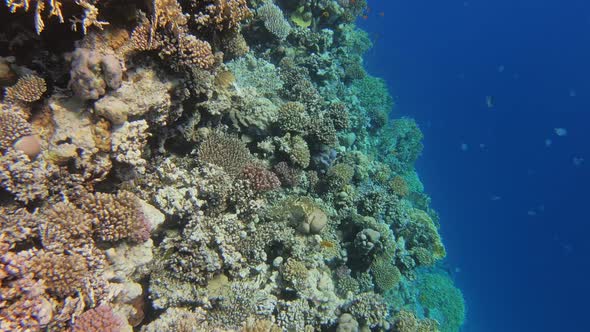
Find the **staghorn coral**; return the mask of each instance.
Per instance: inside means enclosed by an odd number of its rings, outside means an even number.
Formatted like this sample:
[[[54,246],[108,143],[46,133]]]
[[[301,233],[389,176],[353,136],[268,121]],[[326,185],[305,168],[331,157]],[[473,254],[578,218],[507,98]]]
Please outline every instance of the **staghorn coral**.
[[[354,169],[351,165],[344,163],[339,163],[329,168],[327,175],[327,180],[330,188],[334,190],[342,190],[343,187],[351,182],[353,178],[354,174]]]
[[[233,176],[239,175],[251,159],[250,152],[240,140],[223,133],[211,133],[201,144],[198,151],[198,160],[202,163],[208,163],[216,165],[224,169],[229,174]]]
[[[53,0],[47,1],[48,7],[46,10],[45,0],[7,0],[6,4],[12,14],[21,9],[27,13],[31,7],[34,7],[34,19],[36,32],[39,34],[45,29],[45,23],[43,20],[43,16],[50,18],[56,16],[60,23],[64,23],[64,18],[62,12],[63,3],[59,0]],[[82,18],[72,17],[70,19],[72,30],[77,31],[77,24],[81,25],[82,32],[86,34],[89,27],[94,26],[100,29],[109,24],[108,22],[98,20],[98,8],[94,5],[94,1],[86,0],[79,0],[75,2],[83,12]]]
[[[44,79],[36,75],[29,74],[19,78],[15,85],[6,88],[5,93],[5,100],[11,102],[21,101],[24,102],[33,102],[39,100],[42,96],[47,90],[46,83]]]
[[[92,221],[95,233],[100,240],[110,242],[128,239],[134,242],[144,242],[149,239],[151,228],[142,212],[139,200],[134,194],[126,191],[121,191],[115,194],[99,193],[89,194],[81,198],[79,205],[81,209],[92,216]]]
[[[291,27],[288,21],[284,18],[282,10],[276,5],[269,1],[266,1],[262,6],[257,9],[257,16],[263,21],[264,25],[268,31],[272,33],[277,39],[282,41],[289,35],[291,31]]]

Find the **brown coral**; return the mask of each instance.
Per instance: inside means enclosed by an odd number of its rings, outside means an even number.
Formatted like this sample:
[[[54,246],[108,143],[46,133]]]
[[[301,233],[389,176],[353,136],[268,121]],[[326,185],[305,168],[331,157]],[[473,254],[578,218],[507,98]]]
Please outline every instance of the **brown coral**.
[[[33,279],[31,274],[23,275],[22,270],[24,270],[26,260],[20,257],[16,254],[8,251],[8,244],[2,241],[0,236],[0,331],[36,331],[48,324],[52,317],[52,305],[45,295],[45,288],[44,283]]]
[[[0,111],[0,150],[5,150],[12,146],[14,142],[22,137],[32,135],[31,125],[19,115],[5,110],[7,111]]]
[[[37,229],[39,222],[39,220],[24,209],[19,209],[15,211],[11,211],[0,207],[0,228],[3,241],[11,245],[28,239],[36,237]]]
[[[252,13],[247,6],[247,0],[208,0],[206,1],[199,1],[192,2],[196,13],[194,19],[197,24],[204,27],[212,27],[217,30],[221,31],[234,29],[238,28],[241,21],[251,17]]]
[[[249,151],[242,141],[237,138],[220,133],[214,133],[209,135],[201,145],[198,152],[198,158],[201,163],[208,163],[216,165],[224,169],[229,174],[235,176],[239,175],[251,159],[251,156]]]
[[[57,297],[64,298],[74,294],[79,291],[84,290],[91,276],[85,258],[77,254],[70,254],[72,255],[50,252],[40,252],[35,254],[30,260],[28,269],[33,272],[36,278],[43,281],[46,286],[48,291]]]
[[[0,155],[0,186],[14,194],[16,199],[26,204],[34,200],[46,198],[49,194],[48,189],[48,181],[47,177],[51,166],[44,161],[39,159],[32,161],[25,153],[13,149],[9,149],[2,155]]]
[[[68,251],[93,244],[92,237],[92,222],[91,218],[88,214],[77,208],[74,204],[66,202],[60,202],[43,211],[45,221],[40,227],[43,246],[47,249],[56,252]]]
[[[389,184],[389,187],[392,192],[396,195],[400,197],[404,197],[408,195],[409,191],[409,188],[406,181],[403,177],[397,175],[392,178],[392,179]]]
[[[127,239],[136,242],[146,242],[150,235],[150,227],[141,211],[139,199],[132,193],[125,191],[121,191],[116,194],[100,193],[88,194],[80,200],[80,208],[92,216],[92,223],[94,227],[94,232],[101,241],[117,241]]]
[[[31,75],[26,75],[20,78],[14,86],[7,87],[5,91],[5,96],[6,100],[10,101],[14,101],[33,102],[39,100],[42,96],[47,90],[46,83],[44,79],[38,76],[30,74]]]
[[[306,132],[309,126],[310,120],[309,116],[306,111],[304,105],[298,102],[287,102],[280,108],[278,122],[280,129],[286,132],[290,132],[302,134]]]
[[[121,331],[124,325],[124,321],[114,313],[111,307],[106,305],[101,305],[85,312],[77,319],[72,327],[72,332],[117,332]]]
[[[296,187],[301,181],[302,170],[298,169],[289,167],[287,163],[283,161],[274,166],[273,169],[279,178],[282,184],[288,187]]]

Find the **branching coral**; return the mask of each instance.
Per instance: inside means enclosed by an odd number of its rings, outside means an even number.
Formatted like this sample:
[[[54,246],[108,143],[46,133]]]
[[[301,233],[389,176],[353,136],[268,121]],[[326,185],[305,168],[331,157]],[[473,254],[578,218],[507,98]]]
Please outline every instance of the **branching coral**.
[[[276,189],[280,187],[281,183],[276,174],[269,170],[257,165],[246,165],[242,171],[242,177],[248,181],[255,191],[262,192],[271,190]]]
[[[81,209],[92,215],[92,221],[95,232],[99,239],[103,241],[117,241],[125,239],[129,239],[135,242],[143,242],[149,239],[151,228],[141,210],[138,198],[130,192],[121,191],[116,194],[100,193],[89,194],[82,198],[80,204]]]
[[[41,158],[31,162],[29,157],[23,152],[11,149],[0,156],[0,187],[4,188],[8,191],[14,194],[17,200],[27,203],[39,199],[45,199],[48,195],[48,180],[47,178],[51,165]]]
[[[19,139],[23,137],[32,135],[32,130],[30,124],[19,115],[15,113],[12,113],[7,110],[0,110],[0,150],[5,150],[13,146],[13,144]]]
[[[47,91],[46,83],[44,79],[40,77],[35,75],[30,74],[24,76],[20,78],[14,86],[7,87],[5,93],[5,99],[8,101],[15,101],[32,102],[36,101],[41,98],[43,94]]]
[[[240,174],[251,158],[250,152],[239,139],[220,133],[213,133],[201,143],[198,153],[198,160],[202,163],[210,163],[221,167],[229,174],[235,176]]]
[[[268,0],[267,2],[257,9],[257,15],[262,19],[267,30],[273,34],[278,40],[283,40],[289,35],[291,31],[291,27],[288,21],[284,18],[282,10],[277,6]]]
[[[194,21],[202,27],[213,28],[220,31],[230,30],[238,28],[241,21],[245,19],[249,18],[253,15],[247,5],[247,0],[207,0],[205,1],[192,2],[194,14]]]
[[[35,15],[34,17],[36,33],[39,34],[44,30],[45,24],[43,20],[43,16],[49,18],[56,16],[61,24],[64,22],[64,18],[62,14],[62,1],[58,0],[7,0],[6,4],[10,11],[13,13],[21,9],[26,12],[28,12],[30,8],[34,6]],[[84,34],[86,34],[89,27],[92,26],[102,29],[108,22],[98,20],[99,9],[94,4],[98,1],[84,0],[78,0],[75,2],[83,12],[82,18],[73,17],[69,19],[72,24],[72,28],[75,32],[77,29],[77,24],[80,24]],[[49,6],[48,10],[45,10],[46,6],[45,2],[47,2]]]

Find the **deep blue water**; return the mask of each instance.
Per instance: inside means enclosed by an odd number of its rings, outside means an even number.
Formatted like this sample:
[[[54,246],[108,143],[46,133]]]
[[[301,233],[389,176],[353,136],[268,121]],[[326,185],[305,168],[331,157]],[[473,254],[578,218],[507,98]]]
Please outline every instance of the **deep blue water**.
[[[440,213],[443,237],[448,250],[448,263],[459,271],[455,274],[456,283],[464,292],[468,311],[464,331],[590,331],[587,318],[590,307],[590,223],[590,1],[574,0],[443,0],[368,0],[371,11],[359,24],[370,33],[376,45],[365,60],[370,72],[387,80],[396,101],[393,117],[410,116],[418,120],[425,135],[425,149],[417,167],[435,209]],[[556,136],[554,128],[567,128],[567,136]],[[573,161],[574,157],[586,159],[576,166]],[[493,108],[486,104],[487,96],[491,97]]]

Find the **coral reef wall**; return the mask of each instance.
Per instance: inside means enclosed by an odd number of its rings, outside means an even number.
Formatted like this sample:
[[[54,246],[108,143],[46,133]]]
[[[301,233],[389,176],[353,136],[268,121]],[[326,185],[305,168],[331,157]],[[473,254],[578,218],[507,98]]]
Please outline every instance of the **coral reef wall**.
[[[0,84],[4,92],[0,105],[0,331],[458,331],[466,315],[462,295],[438,264],[446,255],[437,216],[413,166],[422,149],[420,129],[411,118],[390,119],[394,103],[383,80],[372,76],[363,69],[363,54],[372,46],[367,34],[353,24],[366,8],[365,0],[227,0],[79,1],[7,0],[0,10]]]

